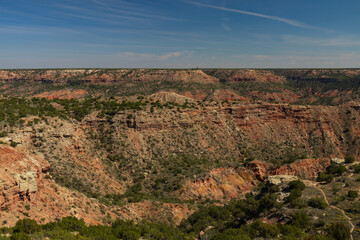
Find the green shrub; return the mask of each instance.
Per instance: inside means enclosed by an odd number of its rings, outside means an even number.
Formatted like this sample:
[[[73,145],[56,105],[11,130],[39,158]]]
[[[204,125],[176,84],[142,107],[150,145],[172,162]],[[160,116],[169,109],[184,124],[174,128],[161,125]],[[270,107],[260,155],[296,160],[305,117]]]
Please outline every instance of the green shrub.
[[[220,233],[211,238],[213,240],[225,240],[223,239],[230,240],[251,240],[250,236],[243,230],[241,229],[229,229],[221,233]]]
[[[341,223],[332,223],[328,229],[328,235],[336,239],[337,240],[346,240],[351,238],[351,236],[350,229],[345,224]]]
[[[304,199],[297,198],[290,202],[290,207],[298,209],[301,209],[307,207],[308,205],[307,201],[303,200]]]
[[[297,188],[293,189],[292,189],[289,196],[285,199],[286,202],[291,203],[297,199],[302,196],[302,192],[301,189]]]
[[[6,137],[7,136],[7,132],[0,132],[0,137]]]
[[[326,202],[321,198],[315,197],[316,198],[312,198],[308,201],[308,205],[314,208],[322,209],[322,210],[326,209],[327,205],[328,206]]]
[[[358,192],[357,191],[349,190],[347,195],[348,197],[349,198],[354,200],[355,199],[358,197]]]
[[[26,234],[21,232],[22,233],[13,233],[11,237],[10,236],[10,240],[32,240],[32,238]]]
[[[353,156],[346,156],[345,161],[347,163],[351,163],[355,162],[355,157]]]
[[[29,234],[34,233],[40,231],[41,231],[41,227],[37,224],[35,220],[29,219],[23,219],[17,221],[15,226],[14,229],[14,233],[22,233]]]
[[[320,173],[319,174],[317,178],[317,181],[320,182],[324,182],[331,183],[329,182],[333,181],[334,177],[332,174]]]
[[[74,217],[68,216],[70,217],[65,217],[60,220],[62,221],[49,223],[43,226],[44,229],[47,230],[52,230],[59,229],[69,231],[80,231],[87,227],[86,226],[84,221],[85,220],[81,219],[80,220]]]
[[[17,142],[13,141],[11,141],[10,144],[11,147],[15,148],[18,144]]]
[[[290,224],[297,227],[301,229],[304,228],[305,228],[311,225],[311,222],[309,217],[306,213],[302,212],[297,212],[292,218],[290,222]]]
[[[292,189],[297,189],[304,190],[306,187],[304,183],[300,180],[294,180],[296,181],[291,181],[289,184],[289,188]]]
[[[360,173],[360,164],[354,164],[356,165],[352,166],[352,170],[353,169],[355,173]]]
[[[333,163],[327,168],[327,172],[330,174],[335,174],[339,176],[346,172],[347,170],[345,166],[335,163]]]

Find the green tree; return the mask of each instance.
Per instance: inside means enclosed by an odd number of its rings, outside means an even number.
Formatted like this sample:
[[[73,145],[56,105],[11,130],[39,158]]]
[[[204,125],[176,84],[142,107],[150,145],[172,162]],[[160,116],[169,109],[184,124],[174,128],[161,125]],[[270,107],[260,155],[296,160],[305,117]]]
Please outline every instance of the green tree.
[[[353,190],[349,190],[347,195],[348,197],[349,198],[354,200],[355,199],[358,197],[358,192]]]
[[[342,223],[333,223],[328,229],[328,233],[329,235],[337,240],[345,240],[350,239],[351,235],[349,227]]]
[[[355,157],[353,156],[346,156],[345,161],[347,163],[351,163],[355,162]]]
[[[41,231],[41,227],[37,224],[35,220],[29,219],[21,219],[23,220],[18,220],[15,225],[14,229],[14,233],[22,233],[29,234],[34,233],[40,231]]]
[[[31,237],[26,234],[22,232],[21,233],[17,232],[19,233],[13,233],[10,238],[10,240],[32,240]]]
[[[324,181],[328,183],[331,183],[329,182],[333,181],[334,177],[332,174],[320,173],[317,178],[317,181],[320,182],[324,182]]]
[[[311,222],[310,219],[306,213],[302,212],[297,212],[292,218],[290,222],[291,224],[292,225],[301,229],[301,228],[305,228],[309,226],[310,226]]]
[[[291,181],[289,184],[289,188],[292,189],[297,189],[304,190],[306,187],[304,183],[300,180],[293,180],[295,181]]]

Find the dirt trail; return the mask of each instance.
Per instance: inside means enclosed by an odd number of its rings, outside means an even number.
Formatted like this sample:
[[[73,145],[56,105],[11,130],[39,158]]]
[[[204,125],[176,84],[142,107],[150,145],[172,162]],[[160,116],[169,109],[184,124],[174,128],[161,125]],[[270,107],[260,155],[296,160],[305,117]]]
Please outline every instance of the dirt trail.
[[[332,208],[337,210],[340,211],[347,220],[351,227],[350,234],[351,232],[351,240],[353,240],[353,238],[352,234],[354,230],[355,227],[352,222],[350,216],[349,218],[343,210],[337,207],[330,204],[324,191],[318,186],[319,184],[308,180],[304,180],[302,181],[306,184],[305,185],[313,187],[317,189],[321,192],[324,197],[325,202]]]

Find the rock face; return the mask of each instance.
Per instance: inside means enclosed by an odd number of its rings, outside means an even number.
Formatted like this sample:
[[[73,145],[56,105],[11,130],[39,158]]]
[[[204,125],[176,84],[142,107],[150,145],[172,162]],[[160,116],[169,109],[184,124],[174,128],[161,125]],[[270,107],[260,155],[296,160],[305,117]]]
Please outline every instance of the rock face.
[[[59,99],[76,99],[83,98],[88,95],[88,92],[84,90],[80,89],[76,89],[78,90],[62,90],[50,92],[44,92],[40,94],[34,95],[33,97],[43,98],[52,99],[58,98]]]
[[[345,162],[345,159],[341,158],[332,158],[331,161],[335,163],[340,164]]]
[[[303,159],[291,164],[279,167],[274,167],[267,163],[256,160],[245,165],[245,168],[233,169],[230,168],[226,169],[222,168],[218,169],[214,169],[209,173],[209,177],[204,179],[193,181],[187,181],[183,188],[178,191],[182,199],[191,199],[198,198],[203,199],[205,198],[221,200],[225,198],[228,199],[235,198],[244,193],[248,192],[260,182],[268,182],[274,185],[288,185],[289,182],[300,179],[312,179],[316,178],[318,174],[326,169],[326,167],[330,165],[330,159]]]
[[[22,198],[26,197],[30,202],[31,198],[31,194],[36,193],[38,189],[36,180],[37,174],[36,172],[28,172],[25,174],[20,174],[16,176],[16,179],[18,183],[19,187],[19,193]]]
[[[290,175],[273,175],[268,177],[268,182],[273,185],[278,185],[287,184],[292,181],[294,181],[300,179],[296,176]]]
[[[50,169],[50,164],[41,157],[30,155],[18,150],[4,145],[0,145],[0,205],[1,211],[0,218],[1,226],[13,226],[18,219],[29,217],[35,219],[40,223],[45,223],[60,218],[71,215],[85,219],[85,222],[95,224],[102,223],[101,219],[109,213],[109,216],[115,218],[114,214],[108,211],[103,205],[101,210],[100,205],[97,201],[88,198],[77,192],[69,190],[57,184],[52,180],[47,177],[47,173]]]
[[[36,194],[38,190],[38,185],[37,181],[42,181],[45,174],[43,170],[45,168],[49,169],[49,164],[45,161],[38,157],[28,156],[11,148],[4,146],[0,146],[0,151],[1,181],[0,190],[3,197],[0,201],[1,208],[8,208],[12,206],[19,200],[31,200],[32,198],[36,198]],[[32,169],[32,172],[27,170]]]
[[[183,188],[179,190],[182,199],[204,198],[214,199],[221,200],[225,198],[234,198],[243,193],[251,190],[256,184],[254,177],[247,169],[243,168],[235,170],[233,169],[226,169],[222,168],[220,169],[215,169],[211,171],[208,178],[195,181],[188,181]]]
[[[279,76],[269,71],[261,70],[237,70],[234,76],[232,76],[231,80],[235,82],[251,81],[256,82],[254,81],[261,82],[275,82],[280,83],[285,81],[285,77]]]
[[[249,69],[226,70],[216,69],[207,69],[203,71],[209,75],[213,76],[217,78],[222,82],[270,82],[281,83],[285,81],[286,79],[284,76],[276,74],[274,72],[266,70],[262,70],[258,69],[257,70]]]
[[[183,104],[186,102],[194,102],[194,99],[189,97],[184,96],[173,92],[159,92],[150,96],[155,101],[159,100],[158,101],[161,103],[174,102],[179,104]]]
[[[278,168],[270,170],[270,174],[273,175],[290,175],[297,176],[303,179],[314,179],[317,177],[318,173],[325,171],[325,170],[331,163],[330,159],[324,158],[326,159],[305,159],[297,161],[296,162],[289,165],[282,166]]]
[[[255,176],[257,180],[261,181],[265,181],[265,180],[267,176],[267,172],[270,167],[270,164],[268,163],[263,162],[256,160],[245,165]]]

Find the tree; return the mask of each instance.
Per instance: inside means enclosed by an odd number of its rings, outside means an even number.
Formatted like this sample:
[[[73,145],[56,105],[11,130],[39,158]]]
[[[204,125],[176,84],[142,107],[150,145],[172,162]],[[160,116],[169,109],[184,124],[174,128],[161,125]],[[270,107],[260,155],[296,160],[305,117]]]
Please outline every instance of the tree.
[[[337,240],[345,240],[350,239],[351,235],[349,227],[342,223],[333,223],[328,229],[328,234]]]
[[[295,181],[291,181],[289,184],[289,188],[292,189],[297,189],[304,190],[306,187],[304,183],[300,180],[293,180]]]
[[[35,220],[29,219],[23,219],[17,221],[15,226],[14,229],[14,233],[20,233],[31,234],[36,232],[41,231],[41,227],[37,224]]]
[[[346,156],[345,161],[347,163],[351,163],[355,162],[355,157],[353,156]]]
[[[336,163],[333,163],[327,168],[327,172],[331,174],[335,174],[340,176],[341,175],[347,171],[346,167],[342,165]]]
[[[334,177],[332,174],[320,173],[317,178],[317,181],[320,182],[324,182],[324,181],[328,183],[331,183],[329,182],[333,181]]]
[[[13,233],[11,237],[10,236],[10,240],[31,240],[31,237],[24,233]]]
[[[292,223],[290,224],[299,228],[305,228],[311,224],[311,222],[307,214],[303,212],[298,212],[294,215],[293,215],[292,219],[290,223]]]
[[[347,194],[348,198],[355,200],[353,199],[356,199],[358,196],[358,192],[357,191],[349,190],[348,192],[348,196]]]

